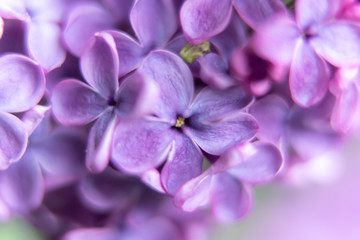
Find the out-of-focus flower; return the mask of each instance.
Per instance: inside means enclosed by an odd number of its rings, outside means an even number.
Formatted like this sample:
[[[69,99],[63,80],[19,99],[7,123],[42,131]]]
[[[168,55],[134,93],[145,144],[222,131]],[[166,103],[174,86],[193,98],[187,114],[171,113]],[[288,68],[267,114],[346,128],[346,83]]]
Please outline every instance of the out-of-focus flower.
[[[88,168],[95,172],[102,171],[108,164],[111,145],[112,134],[118,118],[125,118],[141,116],[142,114],[151,112],[151,106],[156,99],[157,89],[153,82],[144,78],[144,76],[138,73],[134,73],[122,80],[120,84],[118,80],[119,64],[118,55],[113,37],[106,33],[99,33],[93,37],[83,54],[81,58],[81,67],[82,73],[85,79],[90,86],[76,79],[67,79],[59,83],[55,88],[52,97],[53,111],[56,117],[62,124],[71,125],[84,125],[98,119],[91,129],[89,136],[87,154],[87,164]]]
[[[182,60],[172,53],[164,51],[153,51],[144,61],[138,70],[143,74],[152,78],[158,83],[161,91],[161,100],[155,109],[155,116],[146,118],[127,124],[119,124],[115,130],[112,151],[112,164],[127,172],[142,173],[153,168],[157,167],[167,159],[161,171],[161,181],[166,191],[172,194],[185,182],[201,173],[203,156],[200,149],[210,154],[219,155],[234,145],[251,139],[257,131],[257,125],[252,116],[241,111],[245,107],[251,102],[252,98],[240,88],[232,88],[222,92],[206,88],[199,92],[193,101],[194,85],[190,71]]]

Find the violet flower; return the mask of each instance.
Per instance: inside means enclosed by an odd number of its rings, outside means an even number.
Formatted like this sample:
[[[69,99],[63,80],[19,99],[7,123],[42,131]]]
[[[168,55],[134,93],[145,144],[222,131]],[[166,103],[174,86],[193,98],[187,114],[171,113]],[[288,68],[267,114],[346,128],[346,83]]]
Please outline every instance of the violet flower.
[[[40,66],[32,60],[24,56],[17,54],[9,54],[0,56],[0,143],[0,169],[3,170],[9,167],[10,164],[19,160],[24,153],[27,145],[28,133],[26,127],[23,122],[11,113],[17,113],[24,112],[35,106],[42,97],[45,89],[45,81],[44,74]]]
[[[138,116],[148,112],[156,98],[156,88],[154,84],[139,73],[134,73],[124,79],[119,83],[118,79],[119,67],[119,59],[114,40],[111,35],[104,33],[99,33],[93,37],[84,51],[81,57],[80,63],[83,76],[89,85],[75,79],[67,79],[61,82],[55,87],[52,97],[53,111],[56,117],[62,124],[69,125],[85,125],[97,119],[90,131],[89,135],[86,162],[89,169],[95,172],[104,170],[108,163],[110,153],[112,134],[118,118],[129,118]]]
[[[318,1],[315,6],[312,1],[306,0],[298,0],[296,3],[296,22],[292,18],[281,16],[269,22],[257,32],[254,42],[257,47],[257,52],[262,56],[278,65],[287,65],[291,63],[290,70],[289,84],[293,99],[298,104],[302,106],[307,107],[319,102],[327,93],[330,76],[325,60],[331,64],[338,67],[343,66],[358,65],[360,62],[360,48],[358,43],[360,39],[360,29],[358,25],[350,20],[338,19],[333,19],[336,15],[338,11],[338,6],[335,1]]]
[[[241,111],[245,107],[251,102],[252,98],[244,92],[243,88],[232,88],[225,91],[218,91],[207,88],[202,89],[193,101],[194,85],[190,71],[184,62],[177,56],[167,51],[153,51],[144,61],[139,69],[141,73],[154,79],[158,84],[161,90],[160,103],[155,106],[155,116],[146,117],[135,122],[120,124],[115,128],[114,133],[112,151],[112,163],[117,167],[129,173],[142,173],[153,168],[157,167],[167,159],[161,171],[161,180],[165,190],[172,194],[185,182],[201,173],[203,155],[200,149],[210,154],[219,155],[234,145],[251,139],[257,131],[257,125],[252,116]]]
[[[262,183],[269,181],[275,177],[282,165],[283,161],[280,151],[272,144],[258,142],[256,143],[247,143],[234,147],[224,154],[208,169],[199,176],[185,183],[176,193],[174,197],[174,201],[176,205],[186,211],[193,211],[199,207],[207,204],[211,205],[212,212],[216,219],[224,222],[235,221],[245,216],[249,211],[252,205],[252,185]]]

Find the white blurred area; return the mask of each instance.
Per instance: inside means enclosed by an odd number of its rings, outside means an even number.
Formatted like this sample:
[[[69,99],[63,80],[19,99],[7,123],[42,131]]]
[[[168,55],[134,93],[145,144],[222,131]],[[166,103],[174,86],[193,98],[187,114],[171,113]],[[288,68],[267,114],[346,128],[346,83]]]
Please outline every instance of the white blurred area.
[[[356,133],[339,151],[322,156],[311,163],[295,169],[290,183],[274,183],[264,186],[256,187],[255,203],[252,212],[243,220],[235,224],[218,226],[213,232],[211,240],[221,239],[232,240],[360,240],[360,133]]]

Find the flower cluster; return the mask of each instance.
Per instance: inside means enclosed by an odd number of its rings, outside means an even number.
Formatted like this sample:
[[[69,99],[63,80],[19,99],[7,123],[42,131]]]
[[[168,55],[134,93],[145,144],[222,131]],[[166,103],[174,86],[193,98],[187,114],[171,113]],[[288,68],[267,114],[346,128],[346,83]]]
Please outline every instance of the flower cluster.
[[[359,2],[354,0],[300,0],[292,1],[265,0],[0,0],[0,218],[4,221],[19,213],[52,239],[74,240],[87,239],[206,239],[207,227],[211,225],[206,209],[210,208],[215,220],[227,222],[242,219],[252,207],[253,186],[274,180],[288,181],[294,168],[335,147],[355,128],[358,115],[360,68],[360,27]]]

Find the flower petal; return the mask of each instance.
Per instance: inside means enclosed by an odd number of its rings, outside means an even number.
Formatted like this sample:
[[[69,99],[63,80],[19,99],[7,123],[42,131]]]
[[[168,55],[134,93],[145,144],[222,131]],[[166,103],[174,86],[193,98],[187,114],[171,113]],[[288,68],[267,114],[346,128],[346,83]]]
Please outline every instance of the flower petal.
[[[326,60],[332,64],[336,66],[349,66],[356,65],[356,66],[360,64],[360,48],[359,44],[360,38],[360,29],[358,25],[350,22],[344,21],[335,21],[319,29],[314,37],[309,39],[312,46],[314,46],[315,51]]]
[[[161,172],[161,177],[162,183],[164,187],[167,192],[173,195],[184,183],[191,179],[200,175],[202,170],[202,164],[203,156],[201,151],[193,141],[183,134],[176,134],[172,147],[169,153],[168,158]]]
[[[0,16],[0,40],[3,34],[4,28],[4,23],[2,18]]]
[[[272,17],[278,14],[282,14],[285,15],[286,9],[282,1],[278,0],[265,0],[267,1],[259,0],[232,0],[233,4],[235,8],[240,16],[248,25],[254,29],[258,29],[261,25]]]
[[[165,159],[170,149],[171,143],[173,139],[174,133],[170,128],[170,124],[152,120],[136,120],[138,121],[126,122],[120,122],[115,129],[113,137],[112,154],[112,163],[125,171],[132,173],[140,173],[159,166]]]
[[[0,172],[0,197],[12,210],[21,212],[34,209],[40,205],[43,197],[44,191],[44,186],[43,179],[40,168],[37,161],[30,154],[26,153],[19,162],[13,164],[5,171]]]
[[[107,167],[110,160],[112,140],[113,134],[116,124],[116,117],[111,111],[107,112],[98,119],[92,127],[89,133],[88,139],[88,143],[86,151],[86,165],[88,169],[92,172],[96,173],[101,172]]]
[[[274,178],[283,164],[283,159],[281,154],[278,148],[271,144],[258,142],[253,145],[254,150],[250,154],[246,154],[244,161],[240,164],[228,170],[228,173],[242,181],[248,182],[253,184],[266,182]],[[238,150],[241,151],[241,148]]]
[[[76,229],[71,231],[67,233],[66,234],[62,239],[65,240],[81,240],[85,239],[90,240],[96,240],[100,239],[105,240],[113,240],[121,238],[121,234],[117,230],[110,228],[78,228]]]
[[[174,6],[173,1],[161,0],[137,0],[134,4],[132,9],[130,13],[130,20],[133,28],[141,43],[146,49],[160,47],[164,45],[176,31],[178,26],[177,17]]]
[[[153,51],[144,60],[142,65],[139,69],[139,72],[152,79],[160,86],[160,101],[157,105],[156,113],[160,116],[169,120],[176,119],[177,115],[183,113],[188,107],[193,98],[194,90],[194,84],[191,72],[187,65],[183,61],[181,58],[172,53],[165,51]]]
[[[29,20],[29,16],[30,17],[27,11],[25,6],[24,1],[20,0],[2,0],[0,3],[0,15],[4,18],[16,19],[23,20]]]
[[[100,93],[105,98],[111,99],[114,98],[119,86],[118,79],[119,65],[119,61],[114,40],[111,35],[105,32],[94,34],[94,36],[89,41],[82,54],[80,60],[80,64],[82,73],[86,81]]]
[[[300,32],[295,22],[287,17],[282,16],[278,16],[270,20],[262,25],[255,34],[252,40],[251,39],[253,46],[257,46],[254,49],[259,55],[274,63],[276,65],[290,65],[293,55],[297,40],[300,36]]]
[[[31,109],[24,114],[21,119],[22,121],[25,125],[29,136],[33,133],[33,131],[37,128],[44,118],[46,113],[50,110],[51,107],[49,106],[45,106],[37,105]]]
[[[123,76],[127,74],[136,68],[137,68],[144,55],[144,51],[142,47],[133,39],[128,35],[122,32],[118,31],[105,31],[108,33],[112,36],[115,42],[117,51],[118,52],[119,62],[119,77]]]
[[[53,108],[52,108],[56,118],[63,124],[68,125],[84,125],[92,121],[98,117],[107,107],[107,101],[104,99],[96,92],[90,87],[84,83],[74,79],[68,79],[63,81],[56,85],[53,92],[52,99]]]
[[[87,2],[86,4],[82,4],[77,6],[73,8],[69,14],[68,20],[64,30],[63,37],[66,45],[70,52],[76,56],[80,56],[86,44],[91,37],[97,32],[107,29],[111,28],[113,25],[113,20],[110,13],[104,9],[101,5]]]
[[[6,169],[12,162],[16,162],[21,158],[25,151],[27,145],[28,137],[27,132],[25,126],[18,118],[13,115],[8,113],[0,112],[0,170]]]
[[[185,211],[190,212],[194,211],[199,207],[205,204],[209,201],[211,186],[212,176],[211,169],[206,171],[197,177],[193,178],[180,187],[174,196],[174,204],[178,207]]]
[[[281,138],[284,133],[285,126],[284,126],[289,113],[289,106],[280,96],[276,95],[269,95],[254,103],[254,104],[251,108],[250,113],[254,116],[257,121],[259,125],[259,130],[257,134],[257,137],[265,141],[269,141],[275,143]]]
[[[218,34],[224,30],[227,26],[231,18],[232,9],[231,0],[224,0],[220,1],[214,0],[189,0],[184,2],[181,8],[180,13],[180,19],[182,28],[186,36],[190,42],[194,44],[198,44],[203,42]]]
[[[208,121],[204,120],[201,122],[197,121],[199,120],[193,121],[189,118],[189,127],[184,127],[184,132],[194,140],[199,146],[204,151],[213,155],[219,155],[221,154],[230,148],[240,143],[247,141],[254,137],[258,129],[257,121],[250,115],[245,113],[238,112],[235,113],[224,115],[221,119],[217,119],[212,121]]]
[[[192,104],[189,115],[191,117],[192,121],[196,120],[198,122],[207,121],[215,117],[220,117],[225,114],[243,109],[250,104],[253,99],[251,95],[246,92],[243,87],[235,87],[224,90],[217,90],[206,87],[201,90],[196,97]]]
[[[28,37],[28,50],[33,57],[48,71],[60,66],[65,60],[66,52],[61,42],[61,31],[60,26],[55,23],[46,22],[42,21],[32,21],[29,28]]]
[[[291,66],[290,70],[289,83],[292,96],[293,100],[298,104],[306,107],[314,104],[320,101],[325,95],[328,89],[329,74],[327,68],[326,64],[321,58],[317,56],[311,45],[302,40],[298,42],[298,43],[294,53],[294,57]]]
[[[20,112],[28,110],[35,105],[42,98],[45,88],[45,79],[43,71],[39,65],[30,59],[22,55],[16,54],[9,54],[1,57],[0,62],[0,111],[15,112]]]
[[[252,206],[252,192],[249,186],[242,183],[230,175],[226,173],[216,174],[213,178],[213,187],[211,193],[211,207],[213,215],[219,220],[223,222],[229,222],[233,221],[238,220],[246,215],[249,211]]]

